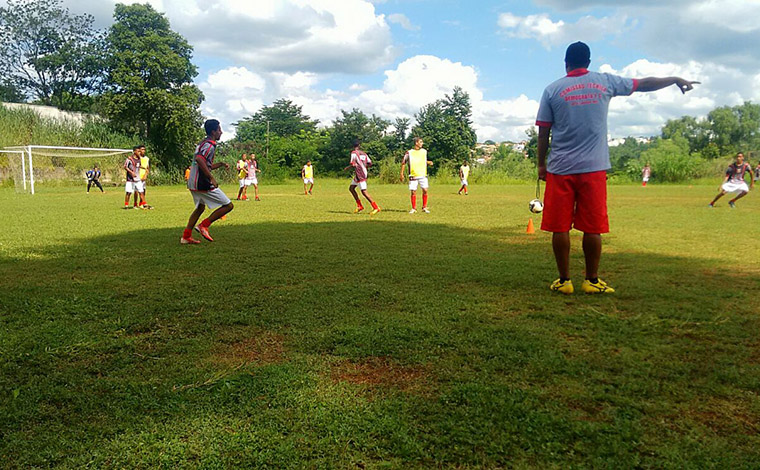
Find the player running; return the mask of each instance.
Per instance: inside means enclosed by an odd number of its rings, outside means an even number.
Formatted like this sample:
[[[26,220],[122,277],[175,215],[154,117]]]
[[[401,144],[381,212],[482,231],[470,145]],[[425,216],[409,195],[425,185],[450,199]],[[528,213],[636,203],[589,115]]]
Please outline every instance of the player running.
[[[304,195],[311,195],[314,184],[313,173],[313,167],[311,161],[307,161],[306,165],[302,168],[301,173],[304,185]],[[307,185],[311,184],[310,185],[307,193]]]
[[[461,182],[461,187],[457,193],[461,195],[463,190],[465,195],[468,195],[468,179],[470,168],[468,162],[464,161],[463,165],[459,168],[459,175]]]
[[[187,185],[192,195],[195,205],[195,209],[191,214],[181,239],[180,244],[197,244],[201,242],[192,238],[192,232],[193,228],[209,241],[214,241],[207,230],[211,224],[234,209],[230,200],[218,186],[217,182],[210,171],[222,167],[229,168],[228,163],[214,163],[215,152],[218,140],[223,132],[218,120],[212,119],[205,122],[204,126],[207,136],[196,148],[191,167],[191,172]],[[198,220],[205,210],[207,204],[212,209],[216,208],[209,216],[196,226]]]
[[[709,207],[714,207],[715,202],[727,193],[731,193],[738,192],[739,194],[732,199],[728,203],[731,208],[735,208],[735,202],[739,199],[747,195],[748,191],[754,187],[754,181],[752,178],[752,169],[749,163],[744,162],[744,156],[740,151],[736,156],[736,160],[728,167],[722,184],[719,189],[720,191],[710,203]],[[745,177],[751,181],[748,187]]]
[[[372,164],[370,157],[360,149],[361,143],[358,139],[354,141],[354,148],[351,154],[349,166],[345,167],[344,171],[353,167],[355,171],[355,175],[349,187],[349,189],[355,200],[357,206],[353,213],[361,212],[364,208],[356,191],[357,185],[364,196],[370,203],[373,209],[370,215],[375,215],[381,210],[375,201],[373,201],[367,190],[367,185],[368,169]]]
[[[430,212],[428,208],[428,189],[427,166],[433,166],[433,161],[427,160],[427,151],[422,147],[424,143],[422,138],[414,137],[414,148],[407,151],[402,160],[400,179],[403,182],[405,178],[404,168],[408,163],[410,172],[409,179],[409,187],[411,194],[411,204],[412,208],[408,213],[413,214],[417,212],[416,207],[416,195],[418,187],[421,187],[423,192],[423,204],[422,211],[426,213]]]

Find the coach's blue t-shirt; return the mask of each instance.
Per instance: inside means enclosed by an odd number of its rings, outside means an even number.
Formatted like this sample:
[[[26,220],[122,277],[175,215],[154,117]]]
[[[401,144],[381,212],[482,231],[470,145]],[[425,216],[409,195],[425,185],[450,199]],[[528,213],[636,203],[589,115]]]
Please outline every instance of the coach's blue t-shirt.
[[[551,127],[551,150],[547,162],[547,171],[554,174],[563,175],[586,173],[607,170],[611,167],[607,142],[607,116],[610,99],[615,96],[629,95],[635,91],[638,84],[638,80],[602,73],[590,72],[585,69],[575,69],[566,76],[547,86],[542,96],[537,117],[536,124],[541,127]]]

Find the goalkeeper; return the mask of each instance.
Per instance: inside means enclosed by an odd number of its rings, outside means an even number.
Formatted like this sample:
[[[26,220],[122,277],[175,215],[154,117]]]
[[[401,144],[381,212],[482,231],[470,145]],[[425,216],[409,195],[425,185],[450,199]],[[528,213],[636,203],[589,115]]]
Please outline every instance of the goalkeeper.
[[[99,180],[101,176],[101,172],[96,164],[93,169],[86,171],[87,182],[88,180],[87,187],[87,193],[89,193],[90,189],[93,184],[97,186],[104,194],[104,190]]]

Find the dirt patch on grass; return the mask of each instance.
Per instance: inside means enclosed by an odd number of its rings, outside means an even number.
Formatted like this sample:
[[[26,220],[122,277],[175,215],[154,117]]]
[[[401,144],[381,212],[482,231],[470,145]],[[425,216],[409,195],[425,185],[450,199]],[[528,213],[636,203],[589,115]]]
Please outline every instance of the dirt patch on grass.
[[[750,411],[749,407],[739,401],[729,400],[711,400],[692,409],[687,412],[690,417],[699,423],[707,427],[717,434],[723,436],[730,436],[738,433],[750,435],[757,435],[760,431],[760,417]]]
[[[344,360],[333,365],[331,369],[331,379],[335,382],[346,382],[367,387],[371,389],[380,388],[395,388],[407,392],[427,394],[433,387],[429,372],[424,366],[407,366],[401,365],[385,357],[370,357],[359,361]]]
[[[242,340],[226,344],[222,344],[215,348],[210,360],[214,365],[235,366],[243,364],[276,364],[284,361],[284,336],[271,332],[253,332],[250,336]]]

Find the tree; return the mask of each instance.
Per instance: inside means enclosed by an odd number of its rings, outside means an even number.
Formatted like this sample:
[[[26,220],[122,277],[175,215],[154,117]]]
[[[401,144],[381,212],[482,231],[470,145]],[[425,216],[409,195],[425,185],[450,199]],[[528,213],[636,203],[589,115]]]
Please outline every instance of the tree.
[[[102,83],[103,59],[103,34],[93,29],[94,16],[87,14],[76,16],[61,6],[61,0],[8,0],[6,8],[0,6],[0,80],[26,97],[30,97],[46,105],[54,105],[66,109],[89,106],[93,100],[82,100],[100,91]]]
[[[413,134],[426,140],[428,149],[432,156],[451,161],[460,161],[470,157],[471,150],[476,142],[476,133],[472,127],[471,114],[471,107],[468,94],[459,87],[455,87],[452,95],[446,95],[445,98],[424,106],[415,116],[417,123],[413,130]]]
[[[706,121],[699,121],[695,118],[691,116],[685,116],[674,120],[668,120],[662,129],[662,139],[672,139],[678,137],[685,139],[689,142],[689,146],[690,152],[697,152],[704,148],[709,143],[710,137],[709,125]]]
[[[270,137],[274,136],[285,137],[298,135],[302,132],[315,132],[318,122],[303,114],[301,106],[297,105],[286,99],[278,99],[269,106],[263,107],[252,116],[233,123],[236,127],[236,140],[243,142],[250,141],[256,141],[260,142],[265,140],[268,132]]]
[[[202,119],[199,108],[203,100],[203,94],[192,82],[198,71],[191,61],[193,49],[181,35],[171,30],[169,22],[165,16],[146,4],[123,5],[117,3],[114,13],[114,22],[108,34],[108,89],[103,98],[104,111],[115,124],[144,138],[161,158],[159,162],[172,166],[184,166],[195,144],[202,136]]]
[[[359,139],[362,143],[362,147],[371,157],[375,161],[381,160],[390,155],[386,139],[386,131],[390,125],[390,122],[375,115],[369,116],[355,108],[348,112],[341,110],[341,116],[335,120],[330,128],[330,141],[326,161],[328,170],[339,170],[347,165],[349,153],[353,147],[354,140]]]

